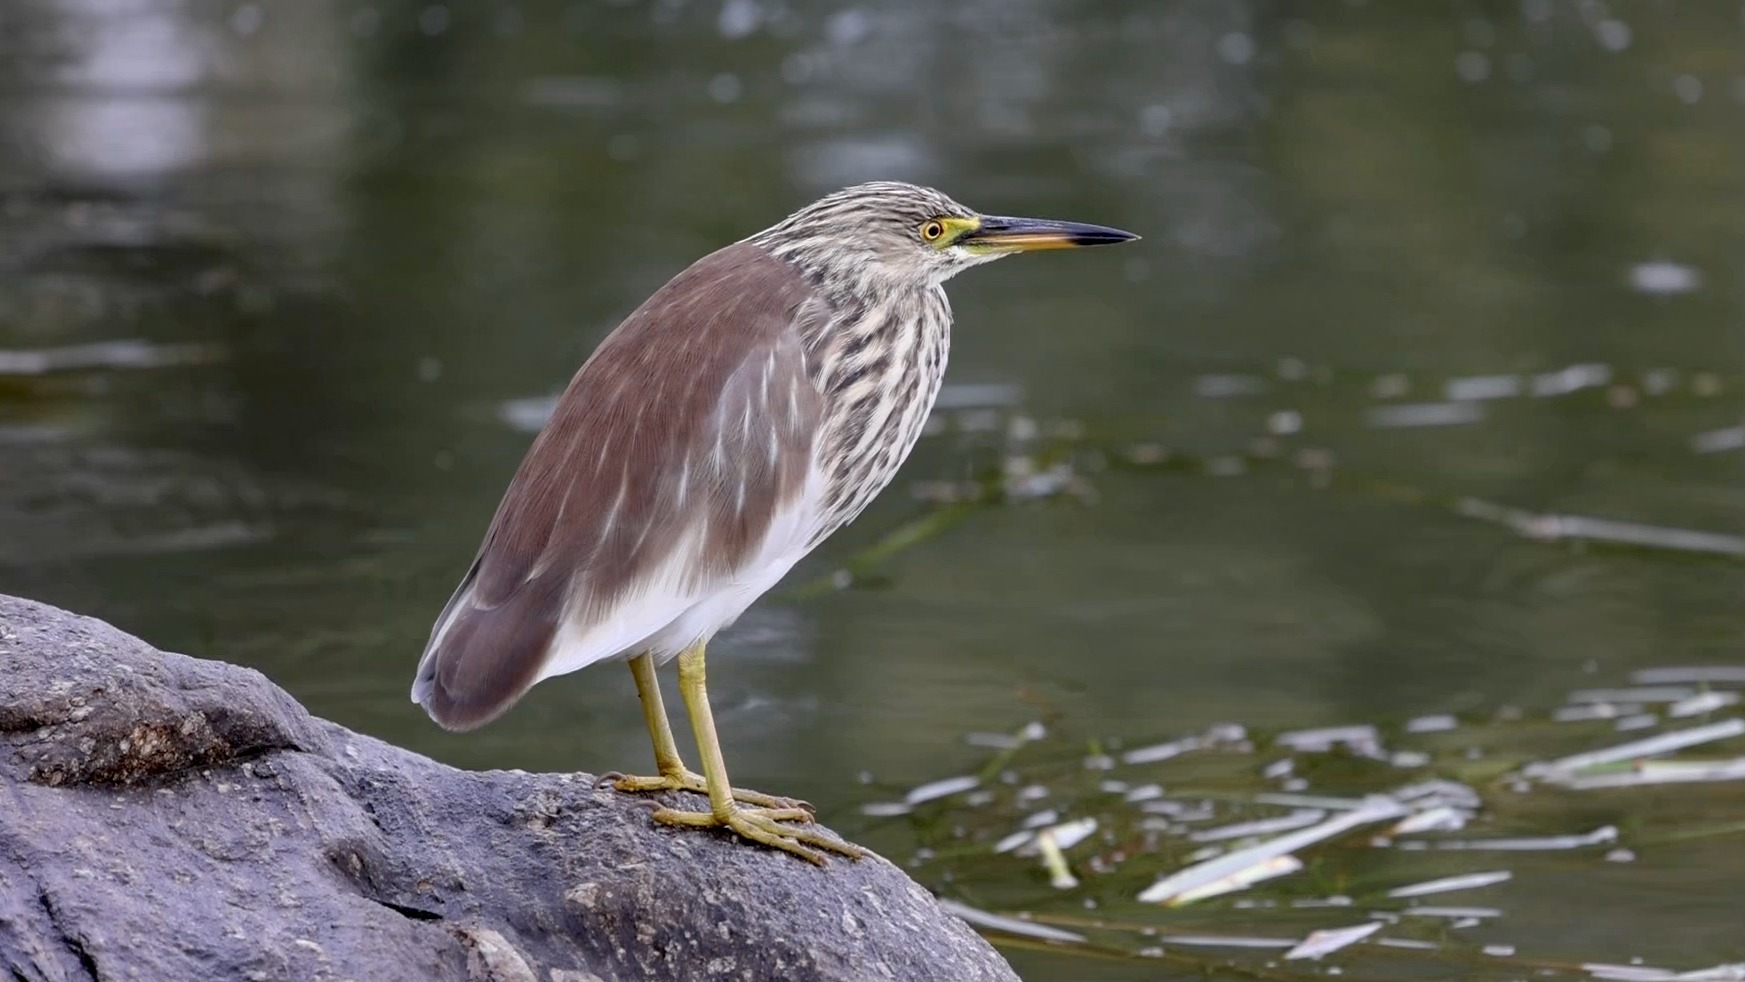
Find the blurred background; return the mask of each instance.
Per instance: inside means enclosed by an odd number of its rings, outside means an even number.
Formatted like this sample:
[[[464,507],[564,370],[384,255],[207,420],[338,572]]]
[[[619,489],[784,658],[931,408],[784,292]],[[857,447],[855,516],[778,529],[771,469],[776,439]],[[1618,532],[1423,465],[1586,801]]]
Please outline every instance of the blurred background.
[[[1596,672],[1745,660],[1745,279],[1745,16],[1738,3],[1576,0],[1264,3],[1257,0],[914,0],[858,5],[790,0],[480,0],[466,5],[394,0],[9,0],[0,10],[0,589],[104,618],[165,648],[257,666],[322,716],[464,767],[646,769],[649,750],[627,672],[605,666],[540,686],[508,718],[465,738],[442,733],[405,696],[427,631],[465,567],[551,396],[621,317],[682,266],[841,185],[877,177],[930,183],[977,209],[1115,224],[1146,236],[1123,250],[1031,257],[959,277],[950,381],[931,430],[889,492],[717,642],[711,683],[736,783],[812,799],[829,819],[853,815],[862,782],[916,783],[978,758],[962,736],[1046,717],[1127,742],[1234,720],[1262,726],[1309,726],[1551,699]]]

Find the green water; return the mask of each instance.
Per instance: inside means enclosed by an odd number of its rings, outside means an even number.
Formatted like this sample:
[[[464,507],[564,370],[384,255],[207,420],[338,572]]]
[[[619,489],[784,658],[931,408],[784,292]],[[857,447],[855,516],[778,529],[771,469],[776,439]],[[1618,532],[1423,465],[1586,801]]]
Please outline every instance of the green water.
[[[441,733],[405,697],[421,646],[530,438],[504,411],[557,390],[615,321],[686,263],[841,185],[872,177],[920,180],[985,210],[1113,223],[1146,236],[1123,250],[1016,258],[957,279],[951,384],[1016,391],[995,421],[1036,421],[1080,492],[989,508],[891,557],[864,588],[761,602],[713,646],[711,685],[736,781],[817,802],[827,819],[855,828],[864,772],[898,786],[979,762],[961,736],[1057,713],[1083,730],[1136,741],[1228,720],[1296,727],[1555,698],[1598,672],[1745,661],[1745,564],[1738,555],[1661,547],[1664,528],[1736,535],[1745,529],[1745,473],[1731,432],[1744,424],[1745,30],[1737,4],[1309,3],[1002,0],[842,7],[817,3],[136,3],[17,0],[0,11],[0,349],[17,352],[140,338],[169,365],[32,371],[0,360],[0,588],[98,615],[163,647],[257,666],[323,716],[462,766],[597,770],[645,767],[649,753],[627,673],[608,665],[542,685],[503,721],[466,737]],[[998,468],[1006,446],[954,409],[875,507],[794,573],[790,586],[823,576],[932,507],[912,490]],[[1736,910],[1710,887],[1716,861],[1745,876],[1745,862],[1730,853],[1624,885],[1631,924],[1737,960]],[[1464,498],[1508,508],[1637,523],[1655,528],[1643,545],[1544,541],[1461,511]],[[1623,961],[1636,948],[1562,920],[1549,893],[1531,924],[1547,949]],[[1027,976],[1070,978],[1081,969],[1016,955]]]

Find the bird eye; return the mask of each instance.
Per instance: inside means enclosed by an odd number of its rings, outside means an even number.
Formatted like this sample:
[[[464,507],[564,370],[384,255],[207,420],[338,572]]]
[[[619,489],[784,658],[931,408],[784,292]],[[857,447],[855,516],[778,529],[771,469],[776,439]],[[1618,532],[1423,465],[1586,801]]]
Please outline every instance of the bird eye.
[[[945,231],[941,222],[935,220],[931,220],[922,224],[920,228],[920,235],[924,242],[933,243],[942,237]]]

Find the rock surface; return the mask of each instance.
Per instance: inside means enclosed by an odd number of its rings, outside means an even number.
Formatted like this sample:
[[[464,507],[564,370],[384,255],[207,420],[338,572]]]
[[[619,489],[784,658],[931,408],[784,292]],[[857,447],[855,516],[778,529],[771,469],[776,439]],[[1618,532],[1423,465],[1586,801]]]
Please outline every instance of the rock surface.
[[[314,717],[255,670],[162,652],[101,622],[0,595],[0,977],[30,980],[434,979],[567,982],[661,979],[833,980],[1015,980],[995,951],[895,867],[880,859],[832,862],[826,870],[713,833],[675,832],[650,823],[647,803],[595,787],[590,776],[460,771]]]

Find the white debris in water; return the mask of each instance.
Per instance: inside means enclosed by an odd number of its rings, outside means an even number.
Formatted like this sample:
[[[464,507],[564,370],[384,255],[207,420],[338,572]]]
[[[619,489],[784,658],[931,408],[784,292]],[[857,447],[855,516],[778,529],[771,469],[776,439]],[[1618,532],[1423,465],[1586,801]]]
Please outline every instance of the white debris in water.
[[[1659,295],[1673,295],[1691,292],[1701,287],[1703,277],[1699,270],[1691,266],[1668,261],[1652,261],[1636,264],[1630,268],[1629,279],[1631,286],[1640,292]]]
[[[1510,880],[1513,874],[1507,869],[1466,874],[1434,879],[1396,888],[1388,892],[1388,897],[1398,899],[1418,897],[1450,892],[1481,888]]]
[[[950,899],[940,899],[939,907],[971,924],[1011,934],[1045,940],[1076,943],[1085,941],[1084,935],[1050,926],[1037,924],[1025,919],[996,914],[978,909]]]
[[[1404,908],[1400,913],[1407,916],[1436,917],[1456,920],[1463,919],[1479,919],[1500,917],[1503,913],[1502,909],[1491,907],[1438,906],[1431,905]]]
[[[1739,703],[1741,698],[1738,692],[1724,691],[1707,691],[1672,704],[1666,711],[1671,718],[1681,718],[1709,713],[1719,709]]]
[[[1675,977],[1681,982],[1738,982],[1745,979],[1745,963],[1733,963],[1720,965],[1707,969],[1681,973]]]
[[[1193,804],[1178,801],[1164,800],[1157,800],[1141,804],[1141,810],[1148,814],[1165,815],[1180,824],[1196,823],[1209,820],[1216,817],[1216,810],[1210,803],[1204,802]]]
[[[1180,739],[1133,749],[1125,752],[1121,756],[1122,763],[1129,765],[1153,763],[1169,759],[1191,750],[1197,749],[1202,745],[1198,737],[1188,737]]]
[[[1222,745],[1243,744],[1248,740],[1247,728],[1240,723],[1217,723],[1208,727],[1203,736],[1204,742],[1208,745]]]
[[[1464,828],[1471,815],[1464,809],[1444,805],[1426,809],[1412,814],[1390,828],[1386,834],[1393,835],[1418,834],[1431,831],[1452,831]]]
[[[1433,942],[1410,939],[1388,938],[1380,938],[1372,942],[1378,946],[1410,950],[1431,951],[1440,950],[1441,946]],[[1338,974],[1338,966],[1330,966],[1327,974]]]
[[[1691,449],[1697,453],[1715,453],[1741,449],[1745,449],[1745,425],[1700,433],[1691,438]]]
[[[1220,57],[1227,63],[1238,66],[1247,64],[1255,56],[1256,44],[1252,37],[1243,32],[1232,32],[1222,36],[1216,43],[1216,49]]]
[[[1694,75],[1686,73],[1678,76],[1673,80],[1673,89],[1676,96],[1687,105],[1693,105],[1701,100],[1704,89],[1701,79]]]
[[[1597,766],[1664,754],[1702,744],[1726,739],[1745,734],[1745,720],[1731,718],[1708,725],[1665,733],[1652,737],[1531,765],[1522,770],[1528,776],[1550,781],[1567,780],[1576,773]]]
[[[1059,890],[1073,889],[1080,884],[1064,858],[1064,850],[1094,831],[1096,827],[1095,819],[1087,819],[1045,829],[1036,834],[1035,844],[1050,875],[1051,886]]]
[[[1392,797],[1414,808],[1425,808],[1440,805],[1448,805],[1475,811],[1483,805],[1479,794],[1468,785],[1447,779],[1433,778],[1402,786],[1392,791]]]
[[[1407,810],[1396,801],[1384,796],[1375,796],[1360,808],[1340,814],[1330,820],[1265,841],[1188,867],[1158,880],[1140,894],[1138,899],[1144,903],[1178,902],[1180,895],[1305,847],[1341,835],[1364,825],[1399,817]]]
[[[736,73],[725,72],[717,74],[711,78],[707,85],[707,92],[711,99],[718,103],[725,104],[730,104],[738,101],[743,91],[743,84]]]
[[[1604,702],[1561,707],[1553,712],[1552,719],[1557,722],[1579,722],[1615,718],[1626,711],[1613,704]],[[1639,707],[1627,707],[1628,711],[1633,711]]]
[[[1489,57],[1481,51],[1467,50],[1457,54],[1454,65],[1457,76],[1463,81],[1470,83],[1478,83],[1487,80],[1491,73],[1491,62]]]
[[[1524,392],[1525,387],[1522,379],[1515,375],[1490,375],[1449,379],[1444,386],[1444,396],[1451,401],[1474,401],[1518,397]]]
[[[1283,816],[1237,823],[1200,830],[1189,835],[1190,841],[1208,843],[1284,832],[1310,825],[1323,820],[1326,816],[1326,811],[1318,809],[1302,809]]]
[[[220,360],[224,355],[224,349],[216,345],[195,342],[163,344],[133,339],[105,341],[59,347],[23,350],[0,350],[0,376],[33,376],[59,372],[122,369],[140,369],[199,364]]]
[[[992,732],[970,732],[963,735],[963,741],[966,745],[984,749],[1005,750],[1014,749],[1022,745],[1024,741],[1019,737],[1011,734]]]
[[[1168,133],[1174,121],[1174,112],[1169,106],[1159,103],[1155,103],[1146,106],[1141,112],[1139,125],[1142,134],[1153,139],[1162,137]]]
[[[1456,716],[1445,714],[1416,717],[1407,721],[1405,729],[1410,733],[1428,733],[1449,731],[1458,728],[1458,721]]]
[[[1441,426],[1468,425],[1482,421],[1484,414],[1483,405],[1473,402],[1453,402],[1449,403],[1419,403],[1372,407],[1364,413],[1365,423],[1374,428],[1407,428]]]
[[[544,396],[508,400],[499,405],[498,415],[511,429],[522,432],[535,432],[542,428],[556,407],[557,396]]]
[[[1473,840],[1448,840],[1435,843],[1436,848],[1449,850],[1496,851],[1546,851],[1582,848],[1616,841],[1618,832],[1615,826],[1605,825],[1586,833],[1578,834],[1526,837],[1516,837]]]
[[[1619,718],[1614,727],[1617,732],[1627,732],[1652,728],[1660,723],[1658,715],[1651,713],[1642,713]]]
[[[1384,926],[1380,921],[1373,921],[1364,924],[1343,928],[1318,930],[1311,933],[1300,943],[1293,947],[1283,956],[1285,960],[1305,959],[1318,959],[1369,937]]]
[[[1178,895],[1174,902],[1178,904],[1190,903],[1249,888],[1263,881],[1299,872],[1305,864],[1294,856],[1286,855],[1276,857],[1232,874],[1224,878],[1207,883]]]
[[[825,29],[825,36],[830,43],[839,47],[853,46],[872,34],[875,26],[870,15],[864,8],[855,7],[832,14],[826,22]]]
[[[734,40],[748,37],[756,31],[763,19],[763,13],[756,0],[729,0],[723,6],[717,19],[717,29],[723,38]]]
[[[1679,371],[1669,368],[1657,368],[1644,371],[1641,377],[1641,387],[1649,396],[1662,396],[1672,391],[1677,387],[1679,380]]]
[[[1543,541],[1584,540],[1685,552],[1745,556],[1745,536],[1659,526],[1574,515],[1538,514],[1473,498],[1466,498],[1457,503],[1456,510],[1462,515],[1507,526],[1526,538]]]
[[[916,805],[973,789],[981,783],[978,777],[971,775],[967,775],[929,782],[912,789],[904,798],[909,805]]]
[[[1326,752],[1339,745],[1347,746],[1356,752],[1372,756],[1379,753],[1379,732],[1374,725],[1359,725],[1298,730],[1279,733],[1275,742],[1302,752]]]
[[[1725,760],[1692,762],[1662,761],[1642,762],[1622,771],[1571,777],[1555,783],[1577,790],[1640,786],[1660,784],[1736,781],[1745,780],[1745,757]]]
[[[1284,793],[1262,793],[1254,796],[1253,801],[1258,804],[1263,804],[1328,809],[1326,810],[1348,811],[1360,809],[1370,804],[1366,799]]]
[[[1581,963],[1581,969],[1589,973],[1591,978],[1608,982],[1674,982],[1684,976],[1671,970],[1640,965],[1622,965],[1606,963]]]
[[[1166,935],[1159,939],[1166,944],[1188,947],[1226,947],[1252,949],[1292,948],[1298,944],[1297,940],[1246,936],[1196,935]]]
[[[912,805],[906,802],[872,802],[861,806],[861,813],[870,817],[894,817],[909,814],[912,810]]]
[[[1554,372],[1543,373],[1533,376],[1530,387],[1532,394],[1537,397],[1562,396],[1582,389],[1603,386],[1610,382],[1613,374],[1610,366],[1602,364],[1575,364]]]
[[[1632,39],[1632,31],[1628,24],[1615,18],[1608,18],[1593,26],[1596,38],[1602,47],[1611,52],[1621,52],[1630,46]]]
[[[1038,835],[1050,835],[1061,850],[1070,849],[1093,834],[1098,829],[1098,821],[1093,817],[1085,817],[1050,827]]]

